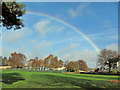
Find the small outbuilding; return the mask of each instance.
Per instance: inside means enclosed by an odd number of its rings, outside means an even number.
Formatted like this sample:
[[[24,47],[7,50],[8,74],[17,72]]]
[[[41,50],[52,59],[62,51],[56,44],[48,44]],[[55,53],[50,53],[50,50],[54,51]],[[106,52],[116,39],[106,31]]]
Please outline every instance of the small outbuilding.
[[[0,69],[4,69],[11,68],[11,66],[5,65],[0,65]]]

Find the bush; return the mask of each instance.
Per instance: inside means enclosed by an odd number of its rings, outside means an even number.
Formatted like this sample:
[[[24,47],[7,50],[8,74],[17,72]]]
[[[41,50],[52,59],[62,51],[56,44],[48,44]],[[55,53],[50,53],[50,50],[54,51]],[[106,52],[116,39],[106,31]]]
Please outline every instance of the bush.
[[[77,70],[74,68],[73,71],[74,72]]]
[[[101,69],[97,68],[97,69],[93,71],[96,72],[97,72]]]
[[[116,70],[112,70],[112,73],[117,73],[117,71]]]

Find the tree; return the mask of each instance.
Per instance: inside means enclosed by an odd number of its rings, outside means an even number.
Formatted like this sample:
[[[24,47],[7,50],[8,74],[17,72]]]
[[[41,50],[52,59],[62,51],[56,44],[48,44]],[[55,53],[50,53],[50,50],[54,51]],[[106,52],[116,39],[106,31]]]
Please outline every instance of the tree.
[[[8,65],[8,62],[7,57],[3,57],[5,58],[2,58],[2,65]]]
[[[12,61],[10,56],[9,58],[8,65],[11,65],[12,67]]]
[[[56,55],[52,60],[51,58],[50,67],[51,68],[58,68],[59,67],[58,64],[58,59]]]
[[[10,58],[9,59],[9,65],[11,65],[13,67],[24,67],[25,65],[26,59],[28,59],[24,56],[26,55],[22,55],[24,54],[13,52],[15,53],[12,53]]]
[[[34,60],[38,61],[38,57],[35,57]]]
[[[52,66],[53,62],[53,55],[52,54],[48,54],[50,55],[44,59],[44,65],[47,69],[49,67],[50,68],[54,67]]]
[[[2,4],[0,4],[0,7],[2,7],[2,12],[1,19],[2,25],[8,29],[10,29],[14,28],[14,30],[19,29],[25,26],[23,24],[23,19],[22,21],[21,16],[24,16],[22,15],[26,12],[25,8],[25,5],[20,3],[12,2],[2,2]]]
[[[61,60],[60,59],[58,63],[59,67],[60,69],[63,65],[65,63]]]
[[[39,66],[39,61],[37,56],[36,58],[35,56],[34,61],[36,67],[34,68],[38,68]]]
[[[41,58],[38,62],[39,68],[40,70],[40,67],[44,65],[44,62]]]
[[[0,65],[2,65],[2,56],[0,56]]]
[[[28,61],[27,62],[28,69],[30,67],[34,67],[34,64],[33,66],[34,59],[31,59]]]
[[[104,49],[102,50],[101,50],[99,55],[98,56],[98,65],[102,66],[107,65],[109,68],[109,72],[111,72],[111,66],[112,62],[111,62],[116,55],[117,57],[117,52],[112,50]]]
[[[87,71],[88,69],[88,67],[85,61],[81,60],[77,60],[79,61],[72,61],[68,62],[70,61],[65,62],[65,67],[68,68],[66,69],[71,71],[80,70]]]
[[[64,67],[68,67],[67,66],[69,62],[67,59],[64,64]]]
[[[44,67],[48,68],[49,66],[49,61],[46,57],[44,60]]]
[[[48,67],[51,68],[58,68],[62,67],[64,62],[61,60],[58,61],[58,57],[56,55],[54,58],[52,54],[48,54],[50,55],[44,59],[44,66],[48,68]]]
[[[67,70],[74,71],[73,69],[75,68],[75,62],[71,61],[66,65]]]
[[[37,59],[30,59],[28,62],[28,67],[30,67],[34,68],[34,69],[38,67],[38,61],[35,60]]]
[[[75,61],[75,67],[74,68],[76,71],[77,73],[78,67],[78,63],[79,62]]]
[[[27,61],[28,70],[31,66],[32,68],[32,61],[34,60],[29,59],[31,60]]]
[[[77,61],[78,65],[77,65],[79,70],[87,71],[88,69],[88,67],[85,61],[81,60],[79,60]]]

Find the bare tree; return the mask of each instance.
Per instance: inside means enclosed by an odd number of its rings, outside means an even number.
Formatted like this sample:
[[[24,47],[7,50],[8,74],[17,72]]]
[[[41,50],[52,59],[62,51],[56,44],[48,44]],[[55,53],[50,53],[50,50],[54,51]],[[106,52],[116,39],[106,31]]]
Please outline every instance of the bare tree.
[[[102,49],[104,50],[101,50],[99,55],[98,56],[98,63],[96,63],[100,66],[102,66],[107,65],[109,68],[109,72],[111,72],[111,66],[113,58],[118,55],[116,51],[106,49]]]

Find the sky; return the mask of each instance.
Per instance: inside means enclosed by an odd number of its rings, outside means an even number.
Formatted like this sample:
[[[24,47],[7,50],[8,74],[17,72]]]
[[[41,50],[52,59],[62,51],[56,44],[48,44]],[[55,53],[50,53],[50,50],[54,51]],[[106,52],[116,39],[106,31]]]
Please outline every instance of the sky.
[[[81,32],[85,34],[98,48],[100,50],[104,49],[105,48],[113,50],[117,50],[118,48],[118,6],[117,2],[102,2],[98,3],[93,2],[89,3],[77,2],[61,2],[57,3],[53,2],[46,3],[48,2],[21,2],[26,5],[26,10],[30,12],[42,13],[40,14],[31,13],[27,13],[21,18],[25,21],[23,22],[25,26],[25,27],[19,30],[7,30],[6,28],[2,27],[2,35],[0,38],[2,41],[2,45],[0,45],[2,50],[2,56],[4,56],[9,57],[12,52],[14,52],[23,53],[27,58],[27,60],[37,57],[43,59],[49,55],[49,54],[53,54],[54,56],[58,56],[58,59],[62,59],[64,61],[68,60],[71,61],[75,61],[81,59],[87,62],[88,67],[92,68],[96,67],[97,57],[98,53],[95,48],[90,43],[87,39],[82,36],[82,35],[72,28],[72,26],[76,28]],[[56,19],[52,19],[51,17],[58,18]],[[61,20],[65,23],[61,23],[60,20]],[[66,22],[70,25],[65,25]]]

